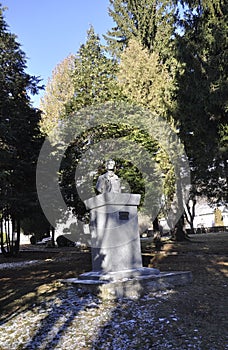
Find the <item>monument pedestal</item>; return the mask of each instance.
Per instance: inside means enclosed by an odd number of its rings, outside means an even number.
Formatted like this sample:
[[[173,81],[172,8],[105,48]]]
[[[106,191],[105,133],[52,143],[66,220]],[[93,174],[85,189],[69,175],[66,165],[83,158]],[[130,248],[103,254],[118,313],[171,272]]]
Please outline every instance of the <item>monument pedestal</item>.
[[[140,242],[140,238],[138,228],[138,220],[137,207],[140,201],[140,195],[138,194],[108,192],[89,199],[85,201],[85,205],[90,211],[90,224],[91,242],[92,264],[93,271],[104,273],[141,268],[142,266],[142,262]]]
[[[85,292],[93,292],[105,298],[126,297],[138,297],[149,291],[162,289],[191,282],[192,277],[190,272],[175,272],[161,273],[158,269],[142,267],[142,261],[140,239],[138,228],[138,220],[137,207],[140,201],[140,195],[136,194],[108,192],[91,198],[85,201],[85,205],[90,211],[91,255],[92,253],[92,271],[82,274],[77,278],[64,280],[63,282],[73,284]]]

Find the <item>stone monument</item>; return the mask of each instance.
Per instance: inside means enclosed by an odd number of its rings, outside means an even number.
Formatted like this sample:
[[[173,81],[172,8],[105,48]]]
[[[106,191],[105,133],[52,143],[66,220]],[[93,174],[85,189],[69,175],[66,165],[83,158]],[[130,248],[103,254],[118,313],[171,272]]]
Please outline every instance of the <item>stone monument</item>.
[[[81,274],[78,279],[69,279],[64,282],[75,283],[78,287],[101,294],[106,297],[133,297],[142,295],[146,291],[163,288],[171,283],[178,284],[182,284],[191,281],[191,273],[161,273],[158,269],[143,267],[142,262],[137,208],[140,202],[140,194],[121,193],[121,187],[120,180],[115,173],[115,162],[111,160],[106,161],[106,173],[100,176],[97,181],[96,188],[99,194],[84,201],[87,208],[90,212],[91,253],[92,255],[92,271]]]
[[[137,207],[140,201],[140,194],[121,193],[121,187],[119,177],[114,173],[115,163],[112,159],[106,162],[106,168],[107,172],[99,177],[97,182],[96,187],[100,194],[85,201],[85,205],[90,211],[90,223],[91,243],[92,261],[93,271],[102,273],[115,272],[134,269],[142,267],[142,261],[140,245],[140,238],[138,230],[138,222]]]

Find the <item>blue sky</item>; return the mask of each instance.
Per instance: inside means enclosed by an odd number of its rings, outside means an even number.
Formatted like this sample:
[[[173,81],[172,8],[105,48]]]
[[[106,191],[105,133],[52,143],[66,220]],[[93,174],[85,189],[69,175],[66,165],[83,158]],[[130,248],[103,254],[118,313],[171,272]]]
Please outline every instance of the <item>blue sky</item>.
[[[9,31],[17,35],[17,40],[20,44],[27,57],[27,72],[32,75],[39,76],[42,78],[42,84],[46,85],[47,81],[56,65],[71,53],[76,53],[81,45],[85,42],[88,28],[93,25],[96,33],[100,35],[100,39],[113,25],[112,19],[108,14],[109,0],[66,0],[62,1],[58,0],[0,0],[3,6],[9,8],[4,13],[5,20],[9,26]],[[44,92],[41,92],[39,96],[32,98],[35,107],[38,107],[40,98]]]

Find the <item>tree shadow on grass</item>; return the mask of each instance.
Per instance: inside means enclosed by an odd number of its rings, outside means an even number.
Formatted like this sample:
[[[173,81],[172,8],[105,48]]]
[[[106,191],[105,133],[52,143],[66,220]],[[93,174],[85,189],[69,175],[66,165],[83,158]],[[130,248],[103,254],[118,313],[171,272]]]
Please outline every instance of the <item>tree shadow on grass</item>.
[[[64,334],[72,324],[75,318],[81,311],[85,309],[87,305],[91,303],[91,297],[88,295],[81,298],[74,296],[74,303],[71,303],[70,296],[67,299],[67,292],[64,297],[60,302],[56,304],[52,301],[53,306],[48,311],[48,315],[39,323],[39,328],[32,338],[23,348],[25,350],[35,350],[42,347],[43,350],[50,350],[55,349]],[[55,297],[58,298],[58,293]]]
[[[107,321],[97,332],[97,336],[90,349],[117,349],[126,346],[130,349],[163,349],[166,345],[179,350],[190,348],[194,346],[198,349],[217,350],[224,348],[226,330],[225,321],[227,317],[225,311],[226,304],[225,297],[225,284],[227,287],[226,272],[226,263],[225,256],[227,237],[225,242],[221,235],[220,243],[214,247],[207,240],[207,236],[201,238],[206,243],[200,246],[195,241],[190,250],[187,245],[173,244],[169,251],[156,261],[156,265],[161,271],[178,270],[191,270],[193,274],[193,283],[186,286],[178,287],[173,291],[166,291],[154,293],[149,299],[132,300],[126,299],[114,306]],[[75,306],[71,304],[72,300],[66,296],[60,303],[52,303],[49,310],[47,307],[47,314],[39,323],[38,329],[24,349],[28,350],[37,349],[42,345],[45,350],[52,350],[57,346],[71,326],[75,318],[92,300],[84,295]],[[42,284],[39,280],[39,286],[45,285],[45,279],[42,279]],[[45,275],[45,270],[43,270],[40,276]],[[55,296],[50,293],[50,299]],[[36,276],[32,275],[30,281]],[[74,340],[74,336],[72,336],[72,345]],[[45,300],[43,308],[45,311]],[[18,314],[23,311],[19,309]],[[32,299],[29,300],[31,306]]]
[[[83,253],[75,255],[74,259],[60,262],[55,260],[47,262],[43,261],[41,264],[19,269],[0,270],[0,279],[1,283],[0,296],[0,325],[2,325],[6,322],[15,317],[21,313],[31,309],[32,305],[36,305],[41,303],[47,297],[50,299],[57,291],[59,287],[57,281],[62,278],[67,278],[74,277],[90,268],[91,264],[89,253],[88,255]]]
[[[179,350],[191,348],[210,350],[216,350],[225,349],[225,340],[227,332],[227,319],[226,308],[228,307],[226,295],[227,287],[227,244],[228,234],[214,237],[216,241],[210,236],[191,237],[192,242],[180,244],[175,242],[165,251],[154,254],[152,259],[155,265],[149,267],[157,267],[162,271],[192,271],[194,281],[188,285],[151,293],[148,299],[144,297],[134,301],[125,299],[113,309],[111,317],[99,332],[92,348],[90,349],[103,349],[107,343],[110,349],[124,348],[133,349],[158,349],[171,348]]]

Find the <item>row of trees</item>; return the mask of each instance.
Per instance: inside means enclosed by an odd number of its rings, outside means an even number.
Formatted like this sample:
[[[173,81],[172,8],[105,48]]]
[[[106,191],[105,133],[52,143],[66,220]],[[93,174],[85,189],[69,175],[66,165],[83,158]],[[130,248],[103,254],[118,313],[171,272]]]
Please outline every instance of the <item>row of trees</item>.
[[[1,155],[0,172],[0,202],[2,242],[2,249],[11,254],[18,249],[19,239],[16,248],[11,243],[10,232],[18,231],[18,239],[21,224],[30,232],[33,217],[44,223],[42,229],[49,226],[40,209],[35,186],[35,173],[37,158],[45,136],[58,124],[75,117],[75,113],[84,108],[112,102],[121,102],[142,107],[152,112],[149,118],[160,114],[183,143],[190,163],[192,180],[191,197],[194,201],[196,196],[205,195],[213,200],[226,201],[227,144],[227,10],[224,0],[181,1],[171,0],[110,0],[109,12],[116,26],[105,34],[106,45],[102,45],[100,38],[91,26],[88,31],[86,42],[79,49],[75,55],[70,55],[54,69],[53,74],[48,83],[39,110],[33,108],[28,93],[37,93],[40,88],[38,78],[26,74],[26,58],[13,34],[9,32],[3,16],[3,9],[0,5],[0,85],[0,151]],[[121,136],[139,143],[149,151],[162,171],[164,191],[168,201],[172,201],[174,189],[174,169],[164,148],[136,127],[128,129],[122,125],[104,125],[99,128],[87,131],[72,143],[66,153],[61,170],[61,186],[69,206],[73,206],[77,214],[84,215],[84,209],[74,187],[74,167],[90,145],[107,137],[115,139]],[[140,172],[135,180],[132,175],[136,170],[132,164],[125,160],[117,160],[120,173],[133,188],[144,193],[144,185]],[[7,227],[9,219],[13,226],[11,230]],[[178,225],[182,233],[182,219]]]
[[[190,206],[186,207],[186,218],[192,222],[196,197],[204,195],[211,201],[226,201],[227,147],[227,49],[226,45],[227,29],[227,11],[224,1],[180,1],[166,0],[160,1],[110,0],[109,13],[116,25],[104,37],[107,43],[104,47],[92,27],[88,30],[86,43],[82,45],[76,54],[68,57],[58,65],[49,81],[45,95],[41,102],[42,118],[41,124],[44,131],[48,134],[58,121],[73,117],[75,112],[85,107],[109,101],[124,101],[150,110],[153,115],[162,115],[183,142],[190,163],[192,184],[190,195],[193,204],[192,213]],[[170,202],[173,194],[173,170],[162,147],[158,150],[153,147],[152,153],[156,161],[163,165],[162,171],[165,176],[166,193]],[[64,91],[62,80],[68,88]],[[180,221],[180,233],[183,221]],[[94,136],[90,133],[90,141]],[[81,153],[75,157],[80,158]]]

